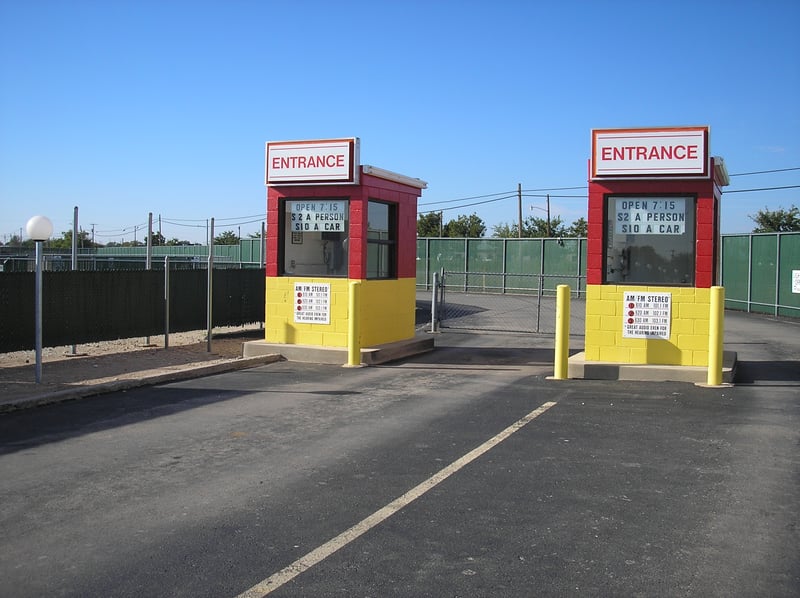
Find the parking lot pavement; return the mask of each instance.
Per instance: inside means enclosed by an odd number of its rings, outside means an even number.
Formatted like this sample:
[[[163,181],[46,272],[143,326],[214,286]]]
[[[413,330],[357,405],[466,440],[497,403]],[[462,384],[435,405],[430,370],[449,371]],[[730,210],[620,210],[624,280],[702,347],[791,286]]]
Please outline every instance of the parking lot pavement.
[[[442,333],[436,351],[390,365],[359,369],[285,362],[0,416],[0,473],[4,508],[0,516],[0,595],[228,596],[261,595],[269,579],[284,579],[270,596],[608,596],[796,596],[800,583],[800,392],[795,324],[745,316],[727,328],[741,352],[743,382],[735,387],[708,389],[685,383],[546,380],[551,370],[552,342],[529,335]],[[274,578],[289,569],[300,575]]]
[[[279,359],[279,355],[268,355],[251,358],[242,358],[242,342],[260,337],[264,332],[257,329],[221,334],[213,339],[210,352],[206,341],[199,341],[200,331],[175,335],[181,343],[172,342],[172,347],[165,348],[161,337],[161,344],[143,345],[143,338],[93,343],[89,352],[83,354],[81,346],[74,354],[66,348],[49,348],[43,361],[41,382],[36,383],[33,351],[0,355],[0,413],[89,397],[142,386],[158,384],[261,365]]]
[[[555,404],[540,417],[382,524],[276,590],[272,596],[308,595],[455,596],[678,596],[794,596],[800,586],[798,524],[797,438],[798,406],[787,389],[767,404],[751,389],[731,395],[716,390],[712,397],[684,384],[662,384],[656,394],[642,384],[568,383],[556,389],[551,383],[532,384],[531,391]],[[303,562],[303,555],[288,568]]]

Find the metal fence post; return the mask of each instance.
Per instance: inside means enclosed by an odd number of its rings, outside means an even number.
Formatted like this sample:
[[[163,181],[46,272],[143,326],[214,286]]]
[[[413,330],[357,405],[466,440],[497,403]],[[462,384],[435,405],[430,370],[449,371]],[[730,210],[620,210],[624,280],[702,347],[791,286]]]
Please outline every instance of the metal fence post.
[[[750,235],[748,241],[748,256],[747,279],[747,310],[746,308],[747,313],[751,313],[752,287],[752,278],[753,256],[753,235]]]
[[[213,288],[213,275],[214,241],[214,218],[210,218],[210,228],[208,261],[207,284],[207,352],[212,352],[212,310]]]
[[[776,249],[775,272],[775,283],[774,306],[774,316],[778,317],[779,313],[780,295],[779,291],[780,287],[781,255],[781,233],[776,233]]]
[[[169,256],[165,256],[164,263],[164,268],[165,272],[164,277],[164,289],[165,311],[165,332],[164,347],[165,349],[169,348],[170,316],[170,281],[169,283],[170,275],[170,260]]]
[[[438,326],[437,302],[438,298],[438,272],[433,272],[431,303],[431,327],[430,332],[434,333],[439,331]]]

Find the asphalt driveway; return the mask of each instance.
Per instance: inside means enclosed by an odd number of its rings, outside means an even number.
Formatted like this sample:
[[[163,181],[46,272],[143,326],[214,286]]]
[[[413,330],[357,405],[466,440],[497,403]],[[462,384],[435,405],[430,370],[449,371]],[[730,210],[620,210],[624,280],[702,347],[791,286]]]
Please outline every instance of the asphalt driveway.
[[[0,593],[4,596],[227,596],[250,595],[297,596],[796,596],[800,587],[800,376],[796,337],[785,323],[745,318],[735,339],[742,351],[742,383],[732,388],[703,389],[684,383],[551,381],[552,347],[529,335],[442,334],[435,352],[390,365],[360,369],[286,362],[7,414],[0,417],[1,540]]]

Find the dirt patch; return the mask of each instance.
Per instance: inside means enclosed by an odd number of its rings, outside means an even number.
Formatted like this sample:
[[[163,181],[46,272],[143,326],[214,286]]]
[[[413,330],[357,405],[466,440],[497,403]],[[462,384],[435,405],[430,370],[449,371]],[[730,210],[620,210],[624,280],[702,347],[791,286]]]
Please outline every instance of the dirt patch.
[[[0,354],[0,401],[49,392],[75,386],[92,385],[128,379],[134,379],[242,359],[242,346],[245,341],[263,338],[264,330],[257,325],[252,327],[214,328],[209,353],[205,330],[169,334],[169,347],[164,347],[164,335],[142,338],[131,338],[82,344],[75,347],[67,346],[44,348],[42,352],[42,379],[40,384],[35,384],[35,351],[28,350]]]
[[[148,337],[130,338],[96,342],[77,345],[73,354],[73,346],[44,347],[42,351],[42,363],[64,360],[77,361],[82,357],[89,357],[114,354],[130,354],[136,352],[152,352],[165,348],[165,335]],[[212,333],[211,353],[221,357],[232,358],[241,357],[241,343],[263,337],[264,331],[256,325],[249,327],[229,327],[215,328]],[[207,352],[207,330],[197,330],[188,332],[170,333],[169,338],[169,347],[192,352]],[[4,353],[0,353],[0,368],[22,366],[35,363],[35,352],[30,350]]]

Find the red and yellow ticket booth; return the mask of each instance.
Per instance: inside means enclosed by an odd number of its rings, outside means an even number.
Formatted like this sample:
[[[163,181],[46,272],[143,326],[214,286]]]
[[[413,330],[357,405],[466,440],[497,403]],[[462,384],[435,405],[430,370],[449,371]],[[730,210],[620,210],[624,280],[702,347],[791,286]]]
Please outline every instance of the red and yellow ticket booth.
[[[712,317],[711,292],[719,280],[719,230],[722,187],[729,183],[723,159],[709,156],[709,127],[681,127],[652,129],[606,129],[593,131],[589,183],[585,352],[570,360],[570,377],[617,378],[623,366],[678,366],[654,375],[680,380],[679,368],[705,368],[709,366],[709,338]],[[640,369],[633,377],[649,377]]]
[[[426,185],[424,181],[359,163],[359,140],[355,138],[305,141],[269,142],[266,148],[267,214],[265,339],[261,346],[286,354],[291,346],[305,348],[289,357],[310,361],[327,361],[310,349],[346,350],[353,323],[357,324],[358,346],[365,348],[403,343],[415,338],[416,282],[416,223],[417,201]],[[359,283],[358,313],[350,313],[349,295],[354,281]],[[424,340],[424,351],[432,347],[432,341]],[[341,356],[333,356],[332,362],[342,362]]]

